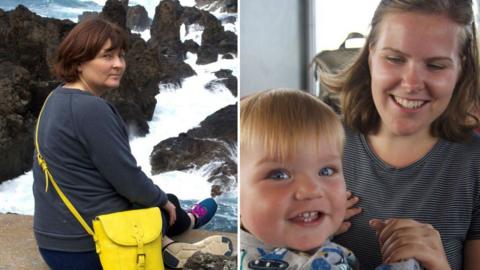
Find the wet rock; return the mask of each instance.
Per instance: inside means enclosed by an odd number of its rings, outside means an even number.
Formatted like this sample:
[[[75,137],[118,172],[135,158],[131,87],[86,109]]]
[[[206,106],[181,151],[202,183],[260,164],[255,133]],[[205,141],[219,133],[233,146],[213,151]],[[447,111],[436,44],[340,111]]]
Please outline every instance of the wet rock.
[[[234,59],[234,56],[230,53],[226,53],[228,54],[224,54],[222,57],[222,59]]]
[[[201,65],[205,64],[209,64],[217,61],[218,59],[218,50],[214,46],[208,45],[204,45],[206,46],[200,46],[198,50],[198,55],[197,59],[196,64]]]
[[[194,128],[185,133],[181,134],[177,137],[166,139],[155,146],[150,156],[150,161],[152,168],[152,174],[156,174],[173,170],[187,170],[204,166],[210,164],[211,167],[208,173],[208,181],[214,184],[211,191],[212,195],[218,195],[229,190],[236,185],[237,169],[235,149],[237,140],[237,105],[228,105],[209,116],[200,123],[200,127]]]
[[[219,53],[223,54],[228,53],[232,53],[237,54],[238,41],[237,36],[236,34],[230,31],[225,31],[222,38],[218,44],[218,47]]]
[[[121,3],[125,10],[128,10],[129,0],[120,0]]]
[[[194,137],[203,139],[210,138],[218,139],[226,142],[232,145],[237,143],[237,104],[232,104],[220,109],[209,116],[203,120],[200,124],[200,126],[189,130],[187,134]]]
[[[200,9],[193,7],[184,7],[183,10],[182,17],[181,15],[181,20],[185,25],[198,24],[202,16],[202,12]]]
[[[197,64],[207,64],[212,62],[210,61],[216,61],[218,53],[231,53],[236,54],[238,45],[236,34],[230,31],[225,31],[221,21],[207,11],[198,9],[193,7],[183,8],[183,12],[179,20],[186,25],[197,24],[203,27],[202,39],[200,48],[198,54]]]
[[[202,11],[202,16],[199,22],[200,25],[204,26],[204,30],[202,34],[202,43],[200,50],[204,47],[212,47],[216,48],[217,52],[223,54],[228,53],[232,53],[237,54],[237,49],[238,45],[237,38],[236,34],[230,31],[225,31],[220,21],[214,16],[206,11]]]
[[[194,41],[191,39],[189,39],[185,41],[184,44],[186,50],[192,53],[197,53],[200,46]]]
[[[184,44],[180,41],[180,27],[183,22],[182,19],[183,9],[178,0],[163,0],[156,8],[155,15],[150,29],[151,37],[148,43],[149,47],[154,49],[156,53],[163,72],[161,80],[162,83],[171,83],[179,85],[182,79],[195,75],[195,71],[187,64],[183,60],[185,59],[186,51]]]
[[[220,161],[229,159],[229,151],[220,143],[214,141],[201,139],[190,136],[186,133],[182,133],[178,137],[174,137],[164,140],[155,146],[150,156],[150,160],[152,167],[152,174],[158,174],[166,171],[179,170],[186,170],[191,169],[205,165],[214,160],[218,160]]]
[[[208,10],[209,11],[218,11],[223,12],[236,13],[238,9],[238,5],[237,0],[195,0],[196,4],[197,7]]]
[[[127,14],[127,27],[132,30],[139,31],[143,31],[147,29],[151,26],[152,21],[148,16],[148,14],[146,10],[143,6],[139,5],[134,5],[136,6],[128,7]]]
[[[2,74],[0,81],[0,150],[2,157],[0,160],[0,182],[4,181],[17,176],[29,170],[33,161],[33,133],[35,122],[35,117],[30,110],[29,106],[31,102],[30,76],[27,70],[8,61],[0,62],[0,74]]]
[[[214,75],[218,78],[227,78],[231,76],[232,76],[233,72],[232,70],[226,69],[221,69],[219,70],[215,72],[214,71]]]
[[[222,186],[220,185],[214,184],[213,186],[212,184],[211,191],[211,196],[214,197],[219,196],[223,193]]]
[[[52,80],[49,63],[53,56],[58,45],[68,31],[72,29],[75,24],[69,21],[62,21],[54,19],[43,18],[28,10],[25,6],[20,5],[14,10],[0,14],[0,60],[7,60],[18,65],[23,67],[29,71],[32,80]]]
[[[186,262],[184,266],[184,270],[237,270],[237,256],[225,256],[215,255],[198,251],[191,256]]]
[[[223,69],[216,72],[215,71],[215,75],[219,79],[213,80],[206,85],[206,88],[211,90],[215,89],[216,85],[220,84],[225,86],[228,90],[229,89],[232,94],[232,95],[237,96],[238,88],[238,81],[236,77],[232,75],[232,71]]]
[[[99,16],[100,13],[99,12],[89,11],[85,11],[80,15],[78,17],[78,22],[80,22],[87,19],[91,19],[96,17]]]
[[[215,16],[210,13],[205,11],[200,11],[202,12],[202,16],[199,24],[205,27],[203,34],[202,32],[202,45],[217,45],[222,39],[225,31],[221,23]]]
[[[20,4],[16,9],[8,12],[0,11],[0,122],[0,151],[2,158],[0,162],[0,182],[18,176],[31,169],[33,153],[33,133],[36,117],[45,98],[52,89],[60,83],[50,74],[50,63],[56,48],[67,32],[73,28],[74,24],[69,20],[62,21],[53,19],[43,18],[30,11]]]
[[[104,6],[100,15],[102,17],[118,25],[123,29],[127,29],[127,11],[125,7],[125,3],[123,1],[117,0],[107,0]],[[127,0],[127,4],[128,6],[128,2]]]
[[[222,194],[231,190],[236,187],[237,171],[237,163],[231,160],[228,160],[223,162],[213,170],[210,172],[209,177],[207,181],[213,184],[211,188],[211,196],[213,197],[218,196]]]
[[[185,50],[183,44],[180,39],[180,27],[182,23],[181,18],[183,12],[183,8],[180,4],[178,0],[163,0],[156,8],[150,31],[151,35],[150,41],[151,47],[155,48],[159,53],[169,58],[177,60],[183,60],[185,57]]]

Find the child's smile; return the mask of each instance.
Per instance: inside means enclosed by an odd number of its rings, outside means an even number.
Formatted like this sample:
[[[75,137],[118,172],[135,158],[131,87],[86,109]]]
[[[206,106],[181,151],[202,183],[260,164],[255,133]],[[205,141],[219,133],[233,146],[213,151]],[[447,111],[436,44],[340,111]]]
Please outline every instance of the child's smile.
[[[240,212],[242,225],[259,239],[267,244],[304,251],[320,246],[330,236],[335,232],[342,223],[345,211],[346,194],[342,170],[340,148],[323,140],[318,141],[311,136],[301,142],[302,143],[288,160],[282,161],[267,156],[265,151],[242,149],[241,162],[241,186],[240,190],[241,204]],[[261,145],[257,146],[253,149],[261,149]]]

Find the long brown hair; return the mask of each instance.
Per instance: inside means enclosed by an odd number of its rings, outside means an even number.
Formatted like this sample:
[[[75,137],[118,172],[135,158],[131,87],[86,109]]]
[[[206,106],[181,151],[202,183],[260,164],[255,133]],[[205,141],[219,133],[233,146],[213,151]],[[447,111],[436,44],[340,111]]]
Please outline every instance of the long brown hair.
[[[479,84],[479,58],[474,14],[471,0],[382,0],[376,10],[371,23],[371,29],[364,46],[353,63],[337,75],[323,73],[319,76],[329,90],[340,94],[341,105],[345,124],[349,127],[364,134],[378,132],[381,120],[372,98],[370,69],[368,62],[370,46],[374,46],[378,39],[380,25],[387,14],[394,12],[412,12],[433,15],[445,16],[462,27],[461,35],[459,36],[461,47],[459,55],[462,62],[461,73],[456,84],[452,97],[447,108],[431,125],[431,135],[453,141],[464,141],[469,137],[473,129],[479,125],[479,119],[473,114],[479,112],[480,93]]]

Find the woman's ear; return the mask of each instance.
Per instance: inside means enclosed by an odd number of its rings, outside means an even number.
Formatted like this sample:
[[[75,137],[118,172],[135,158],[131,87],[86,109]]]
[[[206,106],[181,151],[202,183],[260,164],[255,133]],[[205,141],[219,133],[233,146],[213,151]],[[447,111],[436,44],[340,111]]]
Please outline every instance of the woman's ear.
[[[82,66],[81,65],[77,65],[77,70],[80,74],[82,71]]]

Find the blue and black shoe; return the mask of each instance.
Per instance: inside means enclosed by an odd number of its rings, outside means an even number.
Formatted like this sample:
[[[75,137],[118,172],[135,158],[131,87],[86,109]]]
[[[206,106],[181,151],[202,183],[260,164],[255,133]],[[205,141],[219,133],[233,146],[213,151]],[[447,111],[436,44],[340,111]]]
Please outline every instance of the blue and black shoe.
[[[191,213],[195,216],[195,220],[194,229],[196,229],[204,225],[210,221],[212,219],[216,212],[218,206],[217,205],[216,201],[212,198],[207,198],[192,206],[194,207],[187,211]]]

